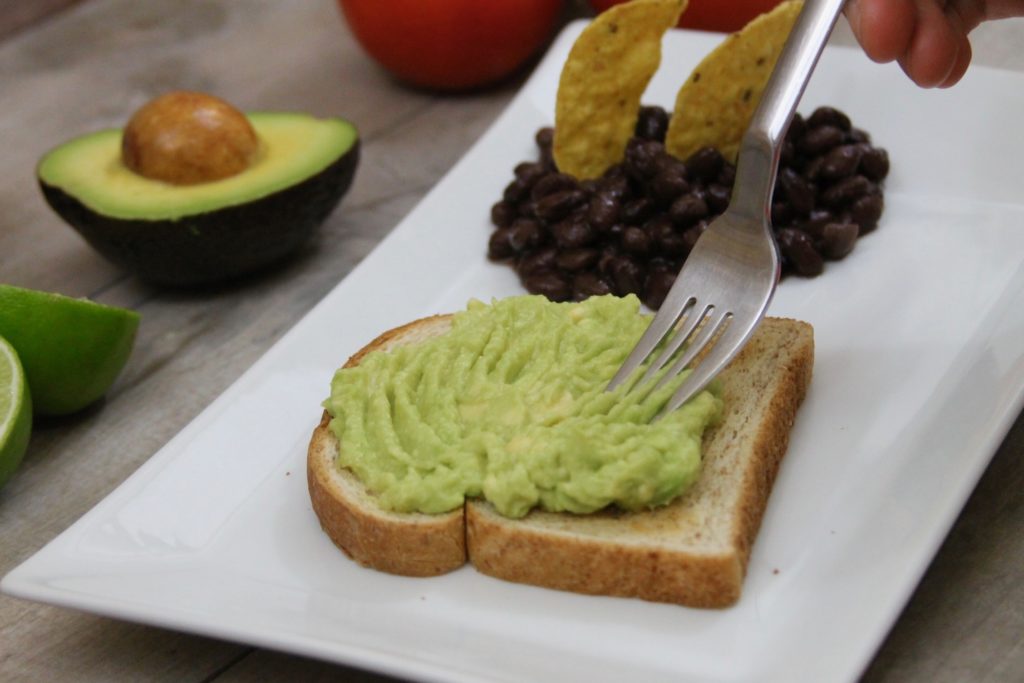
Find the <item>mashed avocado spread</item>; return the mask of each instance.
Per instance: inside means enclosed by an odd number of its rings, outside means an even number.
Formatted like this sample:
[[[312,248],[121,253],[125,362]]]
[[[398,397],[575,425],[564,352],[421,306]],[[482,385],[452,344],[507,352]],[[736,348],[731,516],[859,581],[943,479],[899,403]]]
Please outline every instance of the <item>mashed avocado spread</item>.
[[[503,516],[522,517],[533,507],[586,514],[613,504],[631,511],[666,504],[686,490],[699,474],[702,433],[721,413],[721,401],[713,391],[704,391],[678,410],[650,423],[682,378],[641,399],[641,392],[603,391],[651,319],[640,313],[637,297],[593,297],[581,303],[552,303],[539,296],[518,296],[485,304],[475,300],[453,317],[451,332],[414,345],[366,355],[357,366],[337,371],[325,407],[333,418],[329,426],[342,445],[337,465],[351,469],[387,509],[402,512],[442,513],[460,507],[466,497],[485,497]]]

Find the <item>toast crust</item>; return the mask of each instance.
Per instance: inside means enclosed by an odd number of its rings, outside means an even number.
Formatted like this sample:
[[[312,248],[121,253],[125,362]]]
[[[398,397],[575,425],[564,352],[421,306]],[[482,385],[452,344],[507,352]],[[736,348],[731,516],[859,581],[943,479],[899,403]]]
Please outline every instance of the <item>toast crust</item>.
[[[698,607],[725,607],[739,600],[748,561],[780,463],[788,446],[790,431],[811,379],[814,350],[812,326],[799,321],[768,318],[722,377],[726,413],[720,423],[705,434],[702,472],[695,485],[677,500],[657,510],[633,513],[610,510],[586,515],[534,511],[518,521],[502,517],[486,501],[469,501],[461,508],[441,515],[405,514],[383,510],[352,473],[335,466],[339,444],[329,428],[330,417],[325,411],[311,441],[306,461],[311,501],[324,531],[341,550],[366,567],[409,576],[432,576],[454,570],[469,561],[482,573],[506,580],[587,594],[619,596]],[[351,357],[343,367],[355,366],[369,352],[417,342],[447,332],[452,316],[440,315],[418,320],[385,332]]]
[[[531,523],[531,516],[510,524],[498,515],[488,503],[473,501],[467,505],[467,544],[472,565],[484,574],[509,581],[586,594],[638,598],[650,601],[674,603],[695,607],[718,607],[733,603],[738,599],[743,576],[743,568],[736,553],[697,555],[684,550],[623,542],[610,543],[601,537],[550,529]],[[650,513],[627,513],[624,517]],[[532,514],[534,518],[551,513]]]

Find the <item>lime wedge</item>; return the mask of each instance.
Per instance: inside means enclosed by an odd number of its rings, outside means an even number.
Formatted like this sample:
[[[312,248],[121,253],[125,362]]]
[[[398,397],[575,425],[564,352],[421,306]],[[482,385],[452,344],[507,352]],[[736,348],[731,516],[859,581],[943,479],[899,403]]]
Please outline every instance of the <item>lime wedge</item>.
[[[133,311],[51,293],[0,285],[0,334],[14,347],[21,361],[31,391],[35,414],[58,415],[76,412],[89,405],[104,395],[123,369],[133,346],[140,316]]]
[[[14,348],[4,339],[0,337],[0,487],[8,480],[20,463],[27,448],[32,425],[32,404],[23,369]]]

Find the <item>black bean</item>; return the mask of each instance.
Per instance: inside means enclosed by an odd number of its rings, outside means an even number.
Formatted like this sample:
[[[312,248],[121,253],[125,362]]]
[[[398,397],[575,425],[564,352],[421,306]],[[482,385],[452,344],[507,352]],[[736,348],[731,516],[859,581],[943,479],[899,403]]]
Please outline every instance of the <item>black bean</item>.
[[[681,257],[686,255],[689,250],[687,242],[682,234],[674,232],[660,235],[660,237],[656,242],[658,252],[666,256],[675,257]]]
[[[821,193],[822,204],[832,207],[841,207],[849,204],[871,191],[873,187],[872,183],[865,177],[861,175],[854,175],[843,179],[828,187]]]
[[[657,256],[648,260],[647,265],[649,273],[664,272],[670,273],[674,276],[679,272],[680,264],[677,260]]]
[[[645,256],[650,249],[652,240],[648,233],[641,227],[631,226],[626,228],[621,237],[620,241],[623,250],[629,253],[639,256]]]
[[[793,222],[795,218],[795,213],[792,206],[789,202],[776,200],[772,202],[771,209],[771,220],[773,225],[777,227],[786,226]]]
[[[887,176],[890,168],[890,163],[886,149],[872,147],[865,149],[860,161],[860,170],[862,174],[871,180],[879,182]]]
[[[815,192],[813,187],[792,168],[781,168],[778,175],[777,184],[782,190],[785,197],[792,206],[795,212],[801,215],[807,215],[814,207]]]
[[[489,238],[488,247],[488,257],[492,259],[499,260],[510,257],[515,253],[510,243],[511,229],[507,227],[502,227],[493,232]]]
[[[710,147],[703,147],[695,152],[687,158],[684,162],[690,177],[698,179],[707,182],[716,178],[724,166],[725,160],[721,153],[716,148]]]
[[[674,227],[671,221],[662,216],[651,220],[645,227],[645,231],[650,235],[653,248],[653,253],[665,257],[677,257],[684,256],[687,250],[686,244],[681,235]]]
[[[574,209],[582,204],[588,198],[584,190],[560,190],[546,195],[536,200],[534,206],[534,215],[546,223],[554,223],[568,216]]]
[[[517,177],[510,182],[505,188],[503,194],[503,201],[514,204],[521,201],[529,196],[531,187],[527,182]]]
[[[876,227],[883,211],[884,205],[883,195],[879,192],[870,192],[852,203],[849,209],[850,218],[859,226],[862,234],[869,232]]]
[[[649,274],[644,287],[644,293],[642,299],[647,306],[653,309],[658,309],[662,304],[669,291],[674,283],[676,278],[676,274],[665,271],[656,271]]]
[[[601,296],[611,293],[612,289],[610,284],[606,279],[591,271],[584,271],[575,274],[572,282],[573,296],[574,300],[582,300],[591,296]]]
[[[625,152],[624,165],[627,174],[636,180],[643,181],[653,176],[657,169],[657,157],[663,149],[662,145],[655,141],[632,138],[627,144]]]
[[[548,172],[541,163],[533,162],[524,162],[517,165],[514,169],[514,174],[516,178],[521,180],[531,187],[537,180]]]
[[[797,146],[797,152],[812,157],[818,156],[827,152],[844,141],[844,135],[842,130],[832,125],[823,125],[814,127],[810,127],[800,139]]]
[[[871,143],[871,138],[870,134],[863,130],[856,128],[851,128],[847,133],[847,141],[851,143]]]
[[[662,214],[653,218],[643,225],[643,230],[650,236],[652,240],[656,241],[665,235],[675,233],[676,230],[671,220],[666,216]]]
[[[791,121],[783,141],[788,141],[792,142],[803,135],[806,129],[806,121],[802,115],[798,113],[794,113]]]
[[[827,258],[835,260],[843,258],[853,250],[859,232],[857,224],[850,222],[832,222],[825,225],[821,237],[821,253]]]
[[[669,121],[669,117],[667,111],[663,108],[659,106],[641,106],[639,111],[637,123],[635,129],[635,136],[642,138],[662,142],[664,140]]]
[[[655,158],[655,165],[656,167],[655,174],[666,173],[682,175],[685,179],[687,172],[685,165],[681,160],[665,151],[661,151]]]
[[[788,264],[797,274],[810,277],[820,274],[824,268],[824,262],[819,252],[815,249],[811,239],[806,233],[794,228],[784,228],[778,232],[778,244],[782,255]]]
[[[526,218],[520,218],[513,222],[513,224],[508,228],[510,233],[508,240],[511,249],[517,252],[532,250],[541,244],[544,238],[544,233],[542,227],[534,220]]]
[[[821,126],[830,126],[835,127],[843,131],[849,131],[851,128],[851,122],[846,114],[832,107],[824,106],[818,108],[811,114],[806,123],[809,128],[815,128]]]
[[[796,143],[789,139],[783,141],[780,152],[780,165],[787,166],[797,163]]]
[[[623,171],[621,174],[607,175],[601,179],[601,192],[620,200],[631,196],[631,189],[629,181]],[[613,168],[622,169],[621,165]]]
[[[551,127],[545,127],[538,130],[535,136],[535,141],[538,147],[549,150],[553,143],[554,129]]]
[[[618,251],[613,245],[607,245],[602,250],[598,260],[596,271],[601,275],[607,278],[611,279],[612,269],[615,261],[619,256]]]
[[[727,186],[716,183],[711,183],[707,186],[705,199],[711,213],[721,213],[725,211],[729,204],[731,196],[731,186]]]
[[[524,278],[524,285],[529,293],[542,295],[553,301],[568,301],[571,297],[572,291],[568,278],[554,270],[540,270],[531,273]]]
[[[731,190],[732,186],[734,185],[735,179],[736,168],[734,164],[727,162],[723,164],[723,166],[717,177],[717,183],[725,186]]]
[[[819,178],[828,181],[838,180],[854,174],[860,164],[864,149],[860,145],[852,144],[846,144],[835,147],[826,154],[819,170]]]
[[[705,221],[699,221],[698,223],[684,231],[681,235],[683,250],[687,255],[693,248],[697,241],[708,225]]]
[[[669,210],[669,215],[673,222],[683,227],[688,226],[708,215],[709,211],[708,205],[704,198],[700,193],[692,191],[682,196],[673,203]]]
[[[570,175],[556,172],[552,172],[545,175],[537,180],[533,185],[530,191],[530,197],[535,201],[548,195],[557,192],[565,190],[574,190],[578,188],[578,181]]]
[[[611,265],[611,272],[615,291],[620,297],[629,294],[640,294],[644,278],[643,268],[635,261],[627,257],[621,256],[614,259]]]
[[[820,174],[820,170],[824,162],[824,156],[816,156],[804,165],[801,172],[803,177],[810,182],[815,183],[818,181]]]
[[[816,241],[820,240],[825,225],[835,220],[834,214],[830,211],[826,209],[814,209],[809,214],[807,219],[801,222],[798,227],[810,236]]]
[[[651,194],[656,201],[663,206],[668,205],[682,194],[689,190],[689,185],[683,172],[675,171],[661,171],[655,175],[651,182],[650,189]]]
[[[557,246],[563,249],[579,248],[593,243],[596,237],[594,230],[583,220],[572,216],[550,227]]]
[[[621,205],[617,197],[606,191],[600,191],[591,198],[586,215],[587,220],[594,229],[600,232],[605,232],[618,221]]]
[[[518,202],[517,209],[520,218],[527,218],[534,219],[536,218],[535,211],[535,201],[528,199]]]
[[[608,240],[613,241],[619,240],[627,227],[624,223],[616,222],[602,235]]]
[[[516,265],[516,269],[521,277],[534,272],[553,269],[554,267],[558,252],[554,246],[547,246],[528,253],[521,256]]]
[[[551,147],[545,147],[540,150],[538,164],[539,162],[546,172],[557,172],[558,169],[553,157],[553,152]]]
[[[589,248],[578,248],[574,249],[569,249],[559,252],[555,260],[557,267],[565,271],[574,272],[591,268],[597,263],[600,253],[597,249]]]
[[[637,225],[648,219],[654,212],[657,209],[653,202],[645,197],[627,201],[622,207],[620,213],[620,219],[628,225]]]
[[[503,200],[494,204],[491,209],[491,220],[494,225],[500,228],[508,227],[517,216],[517,211],[515,205],[507,201]]]

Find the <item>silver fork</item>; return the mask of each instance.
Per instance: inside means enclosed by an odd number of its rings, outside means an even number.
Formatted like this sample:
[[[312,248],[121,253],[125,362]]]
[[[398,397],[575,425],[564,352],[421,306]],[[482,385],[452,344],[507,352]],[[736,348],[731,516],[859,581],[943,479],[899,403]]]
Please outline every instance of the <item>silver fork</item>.
[[[663,349],[633,386],[642,389],[669,361],[673,363],[654,388],[658,388],[675,377],[703,352],[707,352],[658,415],[674,410],[704,388],[718,372],[738,354],[764,316],[780,276],[780,260],[771,230],[770,207],[782,142],[798,102],[844,4],[844,0],[807,0],[783,49],[740,146],[732,198],[726,211],[708,226],[695,245],[658,312],[648,328],[607,387],[610,391],[632,377],[663,341]],[[687,348],[673,360],[684,344]]]

